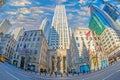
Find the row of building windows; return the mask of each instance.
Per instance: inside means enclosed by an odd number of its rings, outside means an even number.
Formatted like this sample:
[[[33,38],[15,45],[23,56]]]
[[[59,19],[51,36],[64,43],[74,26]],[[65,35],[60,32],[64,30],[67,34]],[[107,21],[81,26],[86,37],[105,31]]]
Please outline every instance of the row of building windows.
[[[78,39],[85,40],[83,39],[90,40],[88,39],[92,40],[92,37],[89,38],[85,37],[86,38],[83,37],[79,38],[81,37],[76,37],[76,40],[80,40]]]
[[[25,36],[31,36],[29,37],[33,36],[37,36],[37,33],[39,32],[28,32],[30,33],[25,32],[24,35]]]
[[[21,37],[20,36],[19,41],[40,41],[40,37],[36,38],[35,37],[33,38],[25,37]]]
[[[30,47],[39,47],[41,45],[38,43],[18,43],[17,47],[25,47],[23,48]]]

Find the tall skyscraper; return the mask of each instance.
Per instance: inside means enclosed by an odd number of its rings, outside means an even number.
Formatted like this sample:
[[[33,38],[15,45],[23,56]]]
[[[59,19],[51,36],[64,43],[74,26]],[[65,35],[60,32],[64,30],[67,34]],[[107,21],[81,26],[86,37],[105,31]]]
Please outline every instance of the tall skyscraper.
[[[93,17],[95,14],[99,18],[99,20],[102,20],[100,22],[102,21],[103,24],[108,27],[110,27],[116,31],[117,35],[119,35],[120,36],[119,34],[120,34],[120,29],[119,26],[116,25],[115,21],[106,12],[97,7],[97,6],[93,5],[90,6],[90,9],[91,9],[91,16]],[[95,31],[97,31],[97,29],[99,26],[96,26],[98,24],[98,25],[101,25],[102,26],[100,23],[98,23],[97,24],[92,20],[93,18],[91,18],[91,20],[90,20],[90,24],[92,24],[92,25],[89,25],[89,28],[91,27],[91,28],[94,28]],[[102,28],[105,26],[101,27]],[[96,29],[96,30],[95,29]],[[100,30],[100,29],[99,29]],[[103,32],[103,31],[102,32]]]
[[[14,29],[11,33],[11,35],[13,35],[15,40],[18,41],[19,37],[23,35],[24,31],[24,28],[22,27],[18,27]]]
[[[7,34],[8,31],[12,25],[11,24],[9,20],[6,19],[4,20],[0,23],[0,40],[2,36],[3,37],[6,33]]]
[[[48,43],[48,38],[49,34],[50,26],[49,22],[47,18],[45,18],[42,22],[39,29],[42,30],[43,33]]]
[[[65,7],[64,5],[57,5],[55,9],[55,12],[53,17],[52,24],[50,31],[49,40],[48,42],[50,50],[49,50],[48,54],[50,55],[48,61],[49,71],[52,72],[57,72],[66,73],[67,71],[69,61],[68,63],[67,61],[68,58],[67,54],[69,53],[70,45],[70,27],[69,29],[67,19]]]
[[[16,45],[16,41],[13,36],[9,35],[11,34],[7,34],[1,39],[0,46],[1,50],[0,48],[0,55],[1,53],[3,57],[9,60],[12,59],[12,54],[13,56],[14,49]]]
[[[57,5],[55,9],[55,11],[52,22],[52,27],[50,33],[49,44],[52,49],[54,48],[55,49],[69,49],[70,42],[69,39],[70,39],[69,36],[69,29],[67,19],[65,7],[64,5]]]
[[[116,21],[120,14],[120,12],[118,8],[116,7],[114,7],[116,6],[110,3],[105,3],[105,5],[103,9],[114,21]]]

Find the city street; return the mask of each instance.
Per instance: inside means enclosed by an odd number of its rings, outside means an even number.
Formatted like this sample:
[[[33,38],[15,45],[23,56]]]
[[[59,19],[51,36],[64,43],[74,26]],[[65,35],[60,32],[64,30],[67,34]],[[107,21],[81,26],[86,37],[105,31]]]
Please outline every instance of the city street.
[[[120,62],[118,62],[114,64],[113,65],[106,68],[102,70],[95,72],[87,74],[80,74],[79,76],[77,75],[73,75],[75,76],[69,75],[68,77],[65,75],[64,74],[62,78],[60,75],[56,77],[53,75],[52,76],[46,75],[48,76],[33,73],[24,71],[24,70],[19,69],[15,67],[14,66],[7,63],[1,63],[0,61],[0,80],[74,80],[72,79],[77,80],[119,80],[120,78],[120,69],[119,65],[120,67]]]
[[[42,0],[0,0],[0,80],[120,80],[120,0],[46,0],[48,1]]]

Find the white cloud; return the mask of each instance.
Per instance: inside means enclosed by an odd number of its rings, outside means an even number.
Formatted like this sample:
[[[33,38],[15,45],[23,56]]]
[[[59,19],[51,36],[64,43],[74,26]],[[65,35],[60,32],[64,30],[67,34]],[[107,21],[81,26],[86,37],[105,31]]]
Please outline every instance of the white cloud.
[[[17,20],[21,20],[26,18],[23,14],[19,14],[21,15],[18,15]]]
[[[120,10],[120,4],[119,4],[117,6]]]
[[[48,6],[47,7],[43,6],[42,6],[40,7],[39,8],[44,11],[54,12],[54,9],[56,8]]]
[[[73,18],[73,14],[69,13],[67,16],[69,21],[70,20]]]
[[[24,6],[32,4],[31,3],[29,0],[13,0],[15,1],[11,0],[10,5],[13,6]]]
[[[37,14],[32,14],[32,18],[33,16],[34,18],[40,16]]]
[[[14,16],[11,16],[7,19],[9,19],[11,24],[15,24],[17,22],[14,20]]]
[[[81,10],[88,11],[88,7],[81,7]]]
[[[44,14],[44,15],[49,16],[53,15],[52,14],[47,12],[45,13]]]
[[[87,14],[87,13],[82,11],[78,11],[77,13],[82,16],[86,16]]]
[[[6,11],[7,15],[8,14],[14,15],[17,14],[17,11]]]
[[[84,17],[80,19],[81,21],[82,23],[82,21],[85,22],[88,20],[88,17]]]
[[[44,11],[38,7],[32,7],[31,10],[31,12],[40,13],[44,13]]]
[[[20,8],[18,11],[21,13],[26,14],[28,14],[32,11],[30,9],[26,8]]]
[[[52,0],[50,1],[56,1],[54,2],[58,4],[63,3],[68,1],[66,0]]]
[[[85,4],[86,2],[86,0],[80,0],[79,3],[81,4]]]
[[[74,6],[78,3],[75,2],[74,4],[73,2],[69,4],[66,4],[66,6]]]

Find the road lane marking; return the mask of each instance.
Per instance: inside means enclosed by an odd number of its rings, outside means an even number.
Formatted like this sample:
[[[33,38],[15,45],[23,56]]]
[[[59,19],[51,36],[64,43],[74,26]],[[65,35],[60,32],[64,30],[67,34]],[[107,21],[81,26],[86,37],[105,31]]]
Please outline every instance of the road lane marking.
[[[111,74],[101,80],[104,80],[110,77],[116,73],[113,73]]]
[[[17,80],[21,80],[7,71],[5,72]]]
[[[120,70],[119,70],[115,72],[120,72]]]

